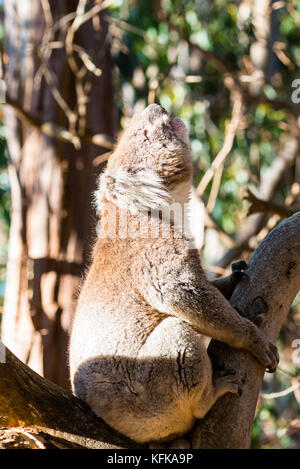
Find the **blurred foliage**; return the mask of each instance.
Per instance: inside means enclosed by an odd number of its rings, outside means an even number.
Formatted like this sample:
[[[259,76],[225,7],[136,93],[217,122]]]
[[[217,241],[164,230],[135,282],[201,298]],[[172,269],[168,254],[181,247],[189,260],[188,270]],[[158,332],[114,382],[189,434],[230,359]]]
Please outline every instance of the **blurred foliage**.
[[[114,0],[110,9],[111,20],[110,29],[111,46],[115,67],[115,94],[122,128],[133,114],[155,100],[171,113],[182,118],[189,130],[195,173],[195,185],[199,182],[224,143],[225,129],[231,116],[232,106],[228,89],[224,82],[224,72],[215,62],[204,57],[191,43],[218,57],[233,73],[246,78],[251,74],[251,63],[250,50],[256,39],[250,1],[167,0],[157,1],[139,0]],[[255,101],[245,104],[241,121],[232,149],[226,159],[217,200],[212,213],[213,220],[228,234],[235,234],[245,221],[247,208],[242,198],[246,185],[258,186],[262,175],[271,165],[281,147],[283,136],[290,125],[287,108],[272,105],[272,100],[291,102],[292,80],[299,78],[300,52],[300,3],[296,0],[277,3],[273,10],[276,40],[280,45],[281,54],[272,55],[272,74],[266,76],[261,93],[266,98],[264,102]],[[300,447],[299,424],[299,404],[294,393],[284,397],[270,400],[262,399],[258,406],[253,431],[252,448],[283,448]],[[295,337],[299,337],[300,325],[300,302],[295,301],[278,342],[281,352],[281,370],[264,380],[264,392],[275,392],[290,386],[291,380],[300,371],[292,363],[291,356],[292,352],[291,343]],[[10,206],[7,161],[3,129],[0,125],[0,227],[1,237],[0,264],[4,263],[6,248]],[[295,164],[289,170],[276,193],[275,202],[284,203],[292,182],[300,178],[300,167]],[[211,188],[209,183],[203,199],[207,201]],[[0,41],[3,41],[3,28],[0,24]],[[0,271],[0,299],[2,293]]]
[[[7,167],[8,158],[7,153],[7,149],[5,137],[4,125],[2,123],[0,126],[0,219],[3,224],[2,231],[4,228],[4,232],[7,233],[7,229],[9,225],[10,219],[10,206],[9,185],[9,181]]]
[[[129,116],[136,110],[147,104],[151,90],[155,87],[155,100],[172,113],[182,118],[188,126],[195,165],[195,183],[199,181],[223,145],[225,124],[230,117],[231,107],[227,90],[224,84],[224,75],[212,61],[204,60],[196,49],[191,50],[177,32],[171,29],[168,23],[160,20],[155,10],[155,2],[128,0],[114,2],[110,13],[115,20],[116,45],[113,49],[118,72],[118,103],[121,116]],[[270,165],[279,149],[280,141],[287,119],[286,109],[274,109],[270,104],[262,103],[255,106],[246,106],[243,124],[238,131],[233,148],[226,161],[218,200],[213,211],[213,216],[220,226],[229,233],[235,233],[245,216],[245,207],[242,201],[242,193],[246,184],[259,181],[261,175]],[[249,54],[250,46],[255,41],[249,2],[233,2],[222,0],[211,2],[204,0],[194,1],[164,0],[159,4],[172,23],[188,36],[190,41],[209,51],[213,52],[235,72],[246,73],[244,63],[250,61]],[[278,25],[278,40],[284,44],[284,53],[293,64],[300,65],[300,53],[299,4],[291,3],[294,13],[293,17],[285,7],[276,10]],[[287,67],[278,58],[273,57],[276,73],[271,81],[264,85],[263,94],[270,99],[290,99],[292,80],[297,77],[297,67]],[[283,181],[282,188],[278,195],[277,202],[284,202],[290,184]],[[204,194],[209,195],[211,184]],[[119,47],[120,41],[124,47]]]

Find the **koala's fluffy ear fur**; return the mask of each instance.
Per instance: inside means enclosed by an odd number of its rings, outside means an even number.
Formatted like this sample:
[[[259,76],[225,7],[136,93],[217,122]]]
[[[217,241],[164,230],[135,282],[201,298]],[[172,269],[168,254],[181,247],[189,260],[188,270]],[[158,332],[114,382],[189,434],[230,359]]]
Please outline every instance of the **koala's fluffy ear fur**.
[[[101,177],[96,197],[96,205],[104,212],[101,216],[101,231],[93,252],[93,260],[79,296],[70,342],[70,367],[72,387],[77,396],[87,402],[97,415],[118,431],[136,441],[145,442],[172,439],[189,431],[197,418],[203,418],[219,397],[228,392],[240,395],[243,381],[238,373],[215,372],[206,350],[206,335],[224,342],[231,346],[248,350],[270,371],[275,371],[278,361],[277,350],[264,336],[255,325],[238,314],[219,291],[206,279],[197,250],[193,249],[184,231],[179,237],[175,218],[162,216],[174,203],[184,212],[188,208],[192,176],[192,164],[186,127],[179,118],[171,119],[167,112],[158,105],[151,105],[134,118],[109,159],[106,170]],[[243,268],[233,274],[221,288],[228,298]],[[120,219],[126,220],[126,228],[135,226],[134,237],[128,229],[125,236],[121,235]],[[115,227],[113,234],[104,227],[110,223]],[[149,222],[155,227],[154,231],[148,230]],[[153,217],[153,210],[161,212]]]
[[[141,211],[145,211],[150,207],[158,210],[163,207],[167,207],[171,201],[171,197],[167,189],[164,187],[162,179],[155,171],[143,169],[138,171],[134,171],[118,168],[109,168],[100,176],[98,189],[95,194],[95,204],[100,214],[101,212],[102,199],[114,203],[121,208],[127,210],[135,214]]]

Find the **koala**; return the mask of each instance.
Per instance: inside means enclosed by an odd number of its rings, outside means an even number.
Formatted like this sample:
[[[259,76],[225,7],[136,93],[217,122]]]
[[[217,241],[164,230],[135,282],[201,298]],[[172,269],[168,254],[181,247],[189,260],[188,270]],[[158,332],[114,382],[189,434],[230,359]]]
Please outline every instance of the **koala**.
[[[208,281],[202,268],[199,253],[193,246],[188,231],[181,226],[188,223],[188,216],[183,216],[181,225],[176,214],[167,215],[171,206],[188,211],[192,180],[192,162],[187,128],[179,118],[173,118],[159,105],[153,104],[134,117],[108,160],[107,168],[101,176],[96,196],[96,203],[101,212],[101,222],[91,264],[81,290],[71,332],[69,356],[71,381],[74,394],[87,403],[97,415],[113,428],[138,443],[168,441],[183,435],[193,427],[195,420],[203,418],[219,397],[227,393],[240,395],[244,379],[233,370],[214,370],[207,352],[207,336],[226,343],[230,346],[247,350],[270,372],[275,372],[279,359],[277,349],[252,322],[241,316],[227,301],[245,268],[243,264],[236,267],[230,277],[224,282],[217,280],[214,285]]]

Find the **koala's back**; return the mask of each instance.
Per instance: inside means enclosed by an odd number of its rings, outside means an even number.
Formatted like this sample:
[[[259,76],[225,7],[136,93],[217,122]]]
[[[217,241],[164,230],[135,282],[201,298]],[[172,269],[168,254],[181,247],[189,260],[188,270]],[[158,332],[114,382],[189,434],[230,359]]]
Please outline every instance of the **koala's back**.
[[[101,330],[101,336],[106,337],[109,344],[102,343],[103,351],[105,347],[113,353],[123,353],[132,351],[133,355],[148,334],[152,324],[156,326],[157,320],[161,320],[162,316],[149,306],[138,291],[137,280],[135,272],[139,264],[138,256],[141,256],[139,243],[121,239],[101,239],[97,241],[94,251],[93,261],[80,293],[75,319],[73,327],[75,327],[77,322],[82,322],[81,327],[87,327],[89,334],[95,336],[94,331]],[[130,335],[134,335],[134,344],[131,340]],[[97,340],[97,348],[101,341]],[[91,329],[92,324],[96,329]],[[117,334],[113,333],[117,330]]]
[[[97,241],[94,251],[93,261],[80,294],[71,334],[70,351],[70,357],[71,375],[78,367],[79,363],[99,355],[118,355],[135,356],[139,348],[155,325],[156,321],[161,318],[152,310],[138,293],[134,286],[134,281],[132,271],[132,266],[134,259],[134,252],[130,243],[125,240],[101,240]]]

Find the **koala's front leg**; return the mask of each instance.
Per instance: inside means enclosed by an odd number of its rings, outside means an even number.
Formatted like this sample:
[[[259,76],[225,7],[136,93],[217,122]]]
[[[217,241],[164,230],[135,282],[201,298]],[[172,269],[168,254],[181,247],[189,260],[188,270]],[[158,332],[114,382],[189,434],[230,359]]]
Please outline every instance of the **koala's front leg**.
[[[275,372],[279,361],[277,349],[253,323],[239,314],[224,297],[206,278],[197,255],[190,250],[186,255],[173,257],[172,262],[168,256],[160,260],[159,267],[152,268],[153,263],[148,271],[147,280],[141,282],[141,293],[153,307],[166,314],[178,317],[188,322],[200,333],[226,343],[235,348],[242,348],[252,353],[269,372]]]
[[[274,372],[278,366],[279,358],[278,352],[276,346],[269,342],[263,333],[249,320],[240,316],[238,312],[233,308],[217,289],[216,289],[208,282],[206,289],[200,288],[196,294],[188,295],[184,292],[180,303],[174,302],[172,309],[174,314],[188,321],[203,334],[207,335],[217,340],[222,341],[235,348],[242,348],[247,350],[252,353],[265,368],[270,372]]]

